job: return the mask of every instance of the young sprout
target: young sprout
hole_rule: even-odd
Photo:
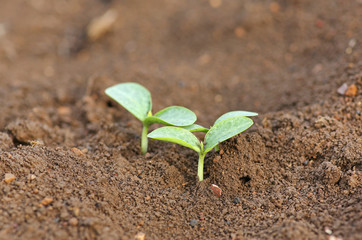
[[[259,113],[244,111],[230,111],[232,112],[228,112],[219,117],[214,123],[214,125],[221,121],[231,117],[237,117],[235,116],[244,117],[248,117],[257,116],[258,114]],[[209,129],[204,127],[197,124],[193,124],[189,126],[181,127],[182,128],[188,130],[191,132],[202,132],[206,133],[210,130]],[[215,147],[215,151],[219,151],[219,145],[216,145]]]
[[[157,123],[172,126],[187,126],[193,124],[197,119],[195,114],[190,110],[184,107],[178,106],[170,106],[160,111],[153,115],[152,112],[152,101],[150,92],[140,84],[130,82],[128,83],[121,83],[108,88],[105,91],[106,94],[121,105],[142,122],[143,126],[141,141],[141,153],[144,154],[148,151],[148,142],[147,135],[150,125]]]
[[[203,142],[199,141],[197,137],[188,130],[183,128],[175,127],[162,127],[155,130],[148,134],[149,138],[166,141],[178,144],[192,149],[198,153],[199,157],[198,166],[198,170],[197,174],[199,179],[199,181],[203,181],[203,177],[204,161],[205,155],[220,143],[244,131],[250,127],[253,123],[252,119],[242,116],[234,116],[222,119],[209,129],[204,128],[198,125],[199,127],[193,129],[198,129],[198,131],[207,131]]]

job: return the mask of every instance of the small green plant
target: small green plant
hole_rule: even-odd
[[[213,126],[208,129],[196,124],[185,128],[175,127],[162,127],[155,130],[148,134],[149,138],[175,143],[192,149],[198,153],[199,157],[197,174],[200,181],[203,181],[203,177],[204,161],[205,155],[220,143],[248,129],[254,122],[249,118],[244,116],[239,116],[241,111],[237,111],[240,113],[232,112],[225,114],[218,119]],[[204,142],[198,140],[196,136],[191,133],[191,131],[196,132],[207,132],[204,138]],[[247,115],[255,116],[258,114],[249,112]]]
[[[235,116],[244,117],[248,117],[257,116],[258,114],[259,113],[244,111],[230,111],[232,112],[228,112],[219,117],[214,123],[214,125],[221,121],[231,117],[237,117]],[[191,132],[202,132],[206,133],[210,130],[209,129],[197,124],[193,124],[189,126],[180,127],[190,131]],[[219,145],[216,145],[215,148],[216,151],[220,150],[219,149]]]
[[[190,110],[184,107],[178,106],[170,106],[160,111],[153,115],[152,112],[152,101],[150,92],[140,84],[129,82],[127,83],[121,83],[108,88],[105,91],[106,94],[121,105],[142,122],[143,126],[141,141],[141,153],[144,154],[148,151],[148,141],[147,136],[149,127],[155,123],[172,126],[185,126],[192,125],[197,119],[195,114]]]

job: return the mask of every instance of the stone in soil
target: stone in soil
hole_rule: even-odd
[[[78,219],[74,217],[69,220],[69,224],[73,226],[77,226],[78,224]]]
[[[6,173],[5,176],[4,181],[7,183],[9,183],[15,180],[16,178],[14,174],[10,173]]]
[[[145,233],[141,232],[140,232],[136,234],[134,238],[136,240],[144,240],[145,238]]]
[[[49,197],[45,197],[41,202],[42,205],[46,206],[53,202],[53,198]]]
[[[344,95],[349,96],[347,97],[352,97],[357,95],[357,86],[354,84],[352,84],[352,86],[351,84],[345,92]]]
[[[190,222],[190,226],[194,227],[197,226],[198,222],[198,220],[194,219],[193,218]]]
[[[222,192],[221,188],[214,184],[212,184],[211,187],[211,189],[216,197],[220,197],[221,196],[221,192]]]

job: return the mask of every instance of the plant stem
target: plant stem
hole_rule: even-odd
[[[220,144],[216,145],[214,149],[215,149],[216,152],[219,151],[219,145]]]
[[[147,137],[149,125],[147,124],[143,124],[143,127],[141,139],[141,152],[143,155],[147,153],[148,147],[148,139]]]
[[[206,154],[200,153],[199,154],[198,170],[198,175],[197,173],[200,182],[203,181],[203,177],[204,163],[204,159]]]

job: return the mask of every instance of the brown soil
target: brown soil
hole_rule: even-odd
[[[362,118],[361,1],[350,0],[326,1],[267,1],[223,1],[219,0],[187,1],[82,0],[74,1],[46,0],[1,1],[0,17],[0,239],[142,239],[142,234],[148,239],[361,239],[362,233]],[[198,183],[196,178],[197,156],[193,151],[177,145],[151,140],[148,154],[141,156],[139,146],[141,125],[131,114],[104,95],[104,89],[116,83],[128,81],[139,82],[152,92],[154,111],[170,105],[184,105],[197,113],[200,124],[208,126],[221,114],[233,110],[248,110],[260,113],[251,129],[221,144],[220,152],[206,155],[205,181]],[[117,10],[118,18],[110,32],[95,41],[88,40],[86,26],[109,9]],[[210,189],[212,183],[222,188],[222,197],[216,197]],[[349,90],[336,92],[344,83]]]

